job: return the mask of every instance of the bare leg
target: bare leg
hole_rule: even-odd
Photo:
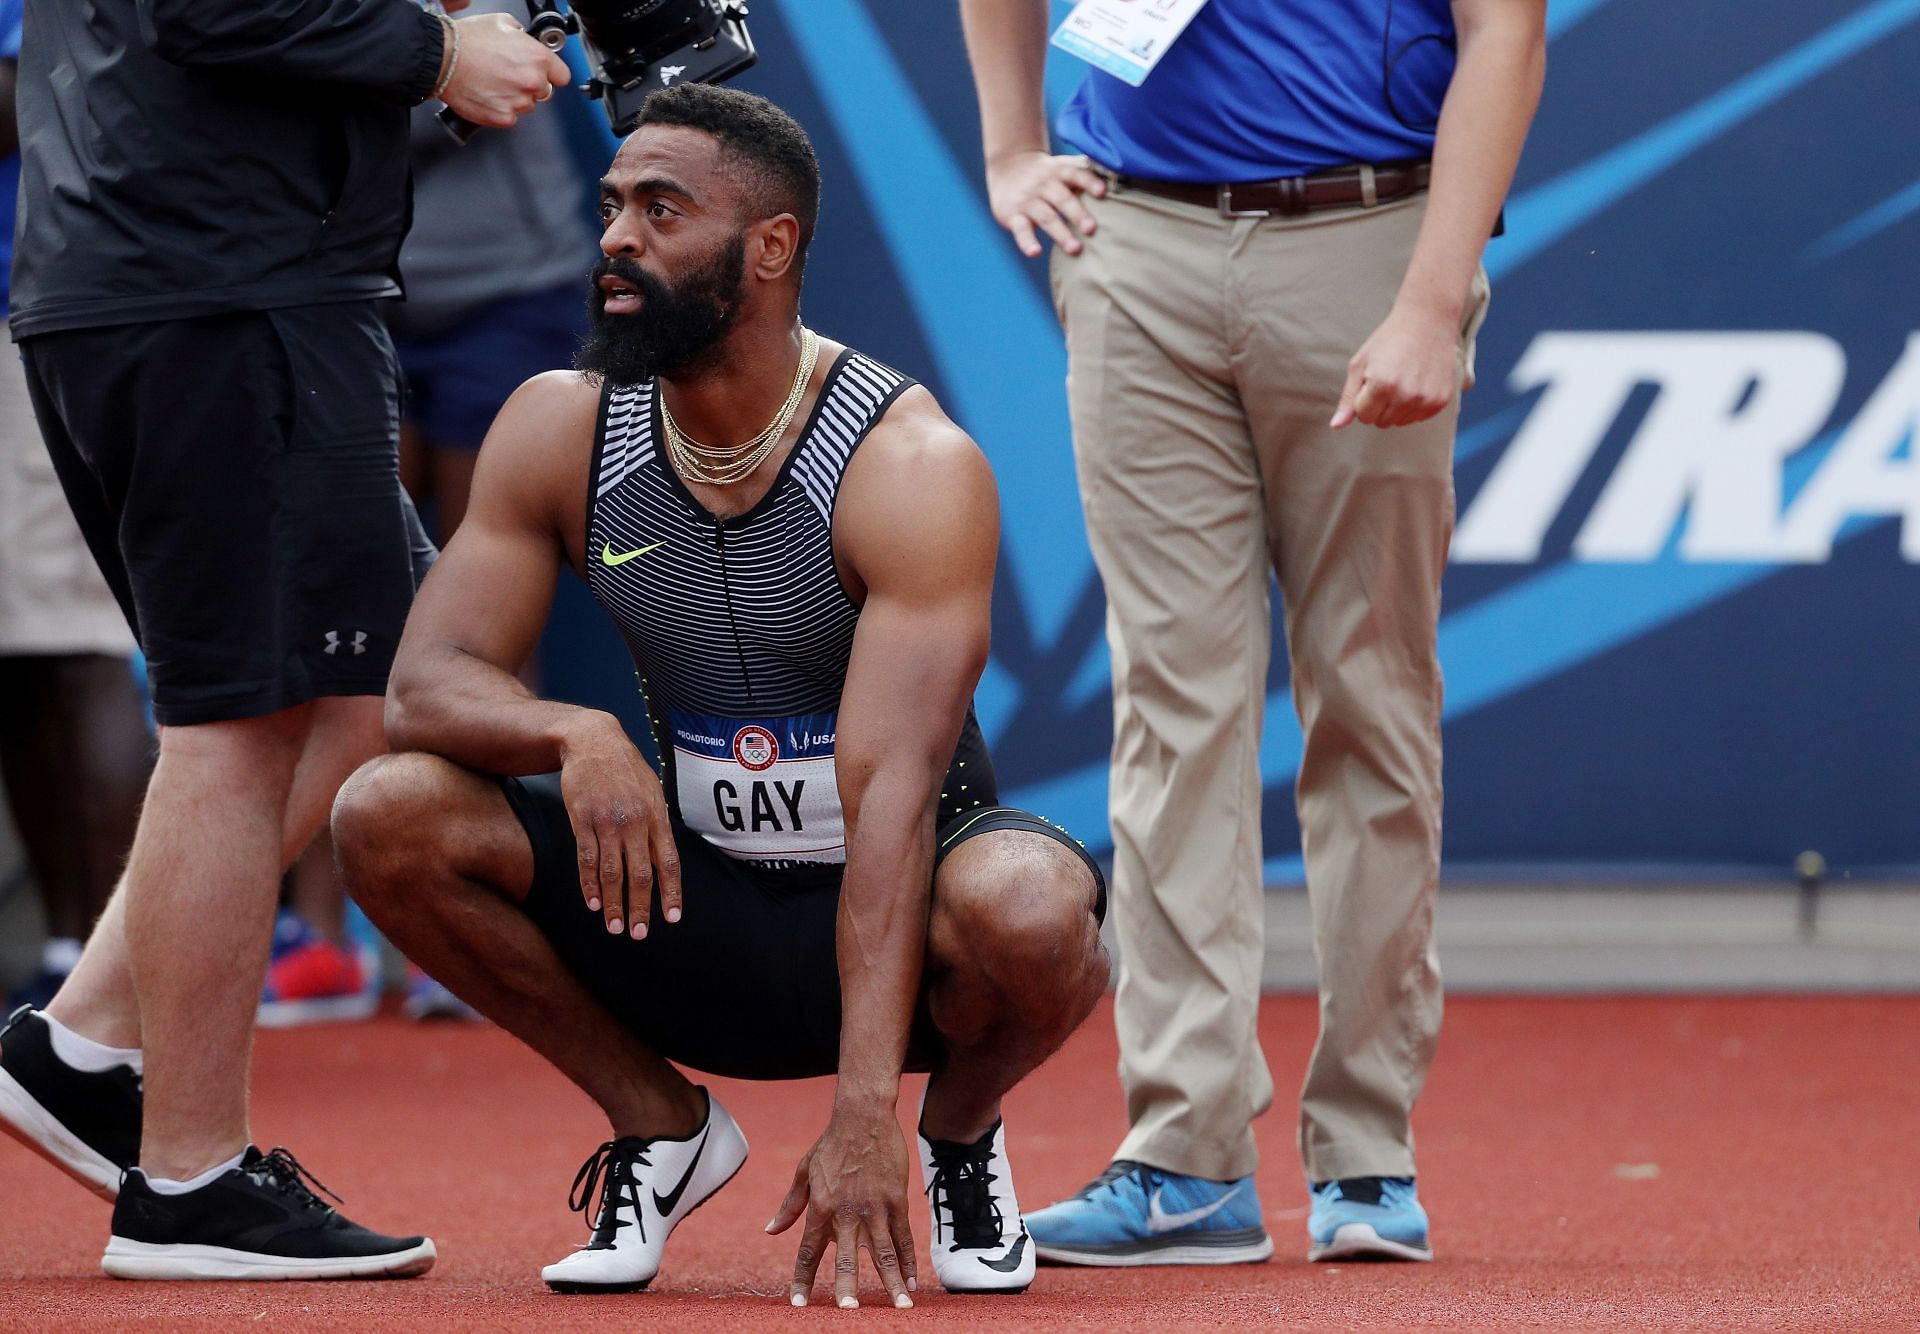
[[[312,720],[287,787],[283,789],[278,871],[283,872],[314,839],[342,782],[361,762],[385,749],[380,723],[383,701],[378,697],[324,698],[304,708]],[[135,1049],[142,1046],[141,1012],[129,965],[126,913],[127,879],[123,876],[74,970],[46,1012],[76,1032],[109,1046]],[[162,728],[162,751],[176,729]]]
[[[77,1033],[111,1047],[137,1049],[141,1047],[140,1010],[133,986],[127,947],[126,916],[127,880],[124,873],[75,967],[47,1007],[46,1013]]]
[[[140,692],[126,658],[92,653],[0,657],[0,766],[7,778],[7,794],[41,894],[52,936],[84,941],[105,908],[133,838],[140,801],[153,761]]]
[[[464,518],[469,502],[477,459],[478,449],[453,446],[434,445],[427,448],[427,457],[432,476],[432,489],[439,506],[437,540],[444,547]]]
[[[1110,967],[1093,913],[1096,890],[1092,874],[1074,853],[1044,834],[1001,829],[965,841],[942,864],[936,876],[927,955],[928,996],[933,1019],[946,1044],[946,1055],[929,1082],[921,1126],[929,1138],[971,1143],[999,1119],[1001,1097],[1057,1049],[1088,1014],[1106,987]]]
[[[288,799],[283,836],[283,867],[291,866],[325,825],[335,799],[345,780],[364,763],[386,751],[382,719],[385,699],[379,696],[329,697],[314,702],[314,726],[295,773]]]
[[[317,701],[314,734],[302,759],[289,800],[286,843],[291,872],[290,903],[309,925],[338,944],[344,941],[346,893],[324,825],[336,794],[348,776],[366,760],[385,751],[382,717],[384,701],[381,697],[340,697]]]
[[[704,1115],[704,1101],[687,1079],[609,1015],[572,976],[531,920],[516,906],[530,891],[534,870],[532,848],[504,796],[493,782],[433,756],[402,753],[363,767],[342,790],[334,812],[332,833],[350,893],[402,952],[475,1008],[538,1052],[600,1105],[617,1135],[678,1136],[693,1133]]]
[[[330,839],[324,829],[295,861],[288,874],[286,904],[308,927],[337,946],[345,944],[346,891],[339,875]]]
[[[402,420],[398,444],[398,465],[401,484],[417,508],[421,509],[437,498],[433,492],[430,453],[417,424],[410,420]],[[445,533],[443,529],[438,544],[444,546]]]
[[[185,1179],[238,1153],[248,1143],[247,1086],[254,1013],[268,950],[286,799],[311,720],[312,708],[304,706],[261,719],[167,728],[128,867],[122,906],[125,946],[140,1015],[140,1037],[146,1060],[141,1164],[149,1176]]]

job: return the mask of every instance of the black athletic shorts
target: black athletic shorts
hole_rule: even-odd
[[[838,1065],[841,1011],[835,939],[841,868],[788,872],[764,871],[729,857],[683,826],[675,824],[685,909],[680,923],[664,923],[656,889],[645,939],[609,933],[601,912],[587,908],[579,886],[577,846],[556,774],[498,780],[533,847],[536,874],[523,907],[569,969],[610,1013],[662,1056],[700,1072],[742,1079],[799,1079],[834,1074]],[[1029,830],[1056,839],[1079,855],[1095,877],[1097,918],[1104,920],[1107,887],[1098,865],[1063,829],[1025,811],[995,806],[951,818],[936,835],[936,865],[959,844],[979,834],[1002,829]],[[910,1033],[907,1069],[926,1070],[940,1047],[923,999]]]
[[[399,379],[393,349],[373,302],[348,302],[41,334],[21,342],[33,406],[56,470],[84,535],[145,654],[158,722],[180,725],[263,716],[322,696],[382,694],[414,590],[434,554],[398,478]]]

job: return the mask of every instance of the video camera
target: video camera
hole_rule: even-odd
[[[636,127],[644,99],[651,92],[678,82],[722,83],[752,66],[758,57],[746,25],[748,11],[744,0],[574,0],[567,10],[551,0],[528,0],[527,32],[557,52],[570,34],[580,31],[592,70],[587,94],[602,100],[614,133],[622,138]],[[465,144],[477,128],[447,108],[439,117],[456,139]]]

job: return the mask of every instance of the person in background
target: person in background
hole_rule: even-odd
[[[412,113],[409,146],[414,175],[414,215],[399,260],[407,294],[384,307],[406,390],[400,444],[401,478],[443,548],[465,515],[478,451],[488,428],[515,387],[544,371],[568,367],[589,326],[581,282],[598,255],[589,220],[594,188],[569,149],[565,114],[583,109],[571,88],[555,96],[554,114],[532,118],[509,133],[480,132],[461,146],[438,121],[438,104],[421,104]],[[366,1016],[378,1005],[377,957],[357,935],[325,830],[291,871],[289,901],[280,915],[260,1022],[276,1026]],[[472,1009],[414,965],[408,964],[405,1009],[414,1018],[474,1018]],[[466,14],[525,12],[514,0],[475,0]],[[520,679],[537,689],[533,661],[520,670]]]
[[[1431,1258],[1428,1219],[1417,1195],[1410,1115],[1437,1045],[1442,993],[1432,935],[1441,825],[1439,596],[1453,520],[1452,442],[1488,288],[1479,261],[1509,185],[1544,79],[1544,0],[1211,0],[1137,86],[1093,69],[1055,121],[1073,155],[1051,153],[1042,95],[1047,0],[962,0],[980,110],[991,212],[1030,257],[1051,237],[1053,294],[1066,331],[1074,444],[1089,535],[1108,598],[1115,720],[1110,799],[1120,971],[1115,1013],[1130,1128],[1108,1169],[1078,1195],[1027,1218],[1042,1257],[1099,1265],[1259,1261],[1272,1253],[1251,1176],[1258,1160],[1251,1125],[1273,1098],[1256,1028],[1263,953],[1260,740],[1270,637],[1269,576],[1282,587],[1294,699],[1305,735],[1296,794],[1320,970],[1321,1029],[1300,1102],[1299,1145],[1311,1191],[1309,1257]]]
[[[579,95],[569,88],[556,94],[554,114],[533,118],[510,134],[480,132],[462,147],[445,132],[430,104],[414,109],[408,143],[414,172],[414,217],[399,258],[407,295],[385,307],[406,389],[401,448],[402,481],[432,522],[434,539],[443,547],[464,518],[479,447],[500,408],[518,385],[544,371],[567,367],[589,327],[581,281],[598,256],[591,227],[592,186],[569,149],[563,117]],[[475,0],[468,13],[524,11],[514,0]]]
[[[580,296],[580,278],[600,255],[589,224],[594,190],[568,147],[565,114],[582,109],[572,89],[555,95],[555,115],[542,115],[510,134],[477,134],[461,149],[425,106],[413,112],[413,226],[398,257],[408,296],[385,309],[407,391],[407,410],[399,428],[399,479],[430,519],[442,548],[465,517],[481,442],[514,389],[543,371],[568,367],[588,329],[588,304]],[[405,1012],[414,1019],[478,1019],[478,1012],[415,965],[408,964]],[[514,12],[512,0],[474,0],[473,12]],[[527,686],[539,690],[538,663],[530,658],[519,670]]]
[[[281,873],[322,825],[343,776],[384,747],[380,698],[413,591],[432,552],[397,478],[398,374],[377,302],[398,292],[396,255],[409,218],[405,107],[436,97],[479,125],[507,127],[571,78],[565,63],[502,15],[449,19],[404,0],[288,0],[265,6],[215,0],[26,0],[18,106],[23,157],[11,307],[36,416],[70,506],[145,655],[161,745],[126,872],[76,968],[45,1011],[20,1011],[0,1034],[0,1126],[115,1203],[103,1269],[113,1277],[274,1279],[420,1274],[436,1259],[427,1237],[382,1235],[351,1222],[318,1197],[293,1154],[251,1145],[247,1092],[251,1039]]]
[[[415,173],[415,216],[400,258],[407,296],[386,308],[408,394],[401,436],[402,482],[430,519],[437,542],[444,546],[464,519],[480,444],[509,395],[523,382],[545,371],[569,366],[589,327],[580,281],[598,257],[596,234],[590,225],[596,189],[571,150],[569,129],[589,130],[568,115],[592,111],[572,88],[555,94],[554,115],[535,118],[511,134],[480,134],[460,148],[426,107],[415,109],[409,142]],[[408,965],[405,1011],[412,1018],[478,1018],[477,1012],[415,965]],[[470,12],[514,12],[513,0],[476,0]],[[530,659],[519,671],[521,681],[538,690],[537,661]]]
[[[275,917],[269,960],[255,1021],[259,1027],[276,1029],[368,1019],[378,1012],[383,989],[380,950],[375,934],[348,902],[334,866],[330,839],[324,827],[284,876],[282,904]]]
[[[134,641],[73,520],[32,416],[25,378],[17,355],[0,355],[0,774],[49,928],[38,973],[10,997],[7,1008],[46,1005],[80,957],[83,942],[106,904],[131,839],[153,752],[142,693],[131,667]],[[19,168],[14,92],[21,34],[22,0],[0,0],[0,311],[4,311]]]

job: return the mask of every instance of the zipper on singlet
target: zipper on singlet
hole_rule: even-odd
[[[730,580],[727,564],[723,523],[715,521],[715,542],[720,568],[722,593],[728,620],[747,693],[751,698],[755,694],[750,671],[744,652],[744,647],[731,597]]]

